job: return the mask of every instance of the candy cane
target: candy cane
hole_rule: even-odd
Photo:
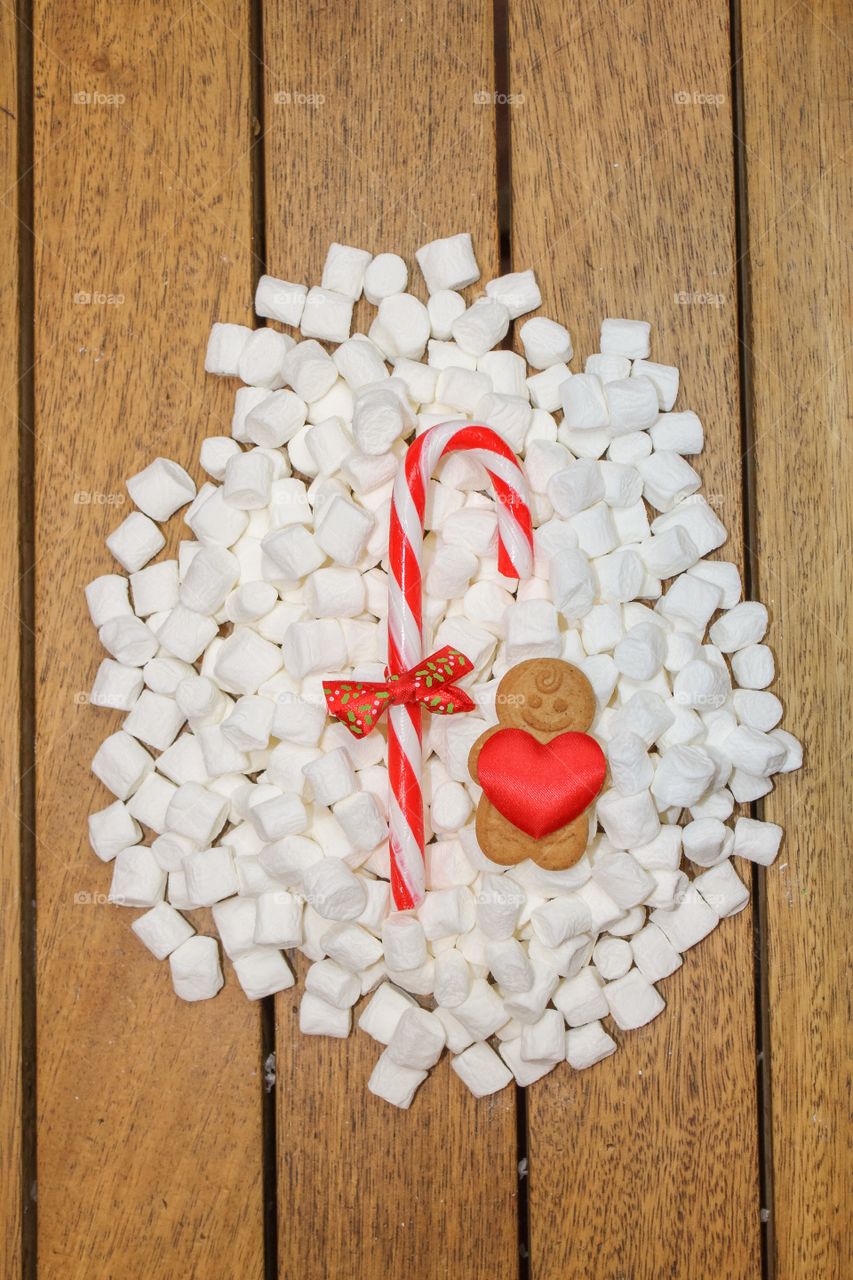
[[[388,671],[393,676],[409,670],[423,658],[421,565],[425,503],[430,478],[440,458],[452,452],[464,452],[483,465],[490,478],[497,502],[498,530],[498,570],[506,576],[522,578],[531,575],[533,560],[532,531],[526,481],[513,451],[494,430],[485,425],[450,422],[434,426],[415,439],[396,478],[391,501],[389,553],[390,569],[388,628]],[[390,839],[392,895],[397,911],[418,906],[424,897],[424,834],[422,784],[421,706],[410,703],[389,708]]]

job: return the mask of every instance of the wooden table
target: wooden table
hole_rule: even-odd
[[[0,842],[4,994],[0,1102],[0,1232],[3,1276],[69,1280],[446,1277],[463,1280],[707,1277],[830,1280],[851,1274],[845,1213],[850,717],[851,438],[848,423],[850,255],[845,115],[851,32],[841,0],[688,3],[684,0],[399,2],[72,0],[3,1],[2,36],[4,441],[0,457],[4,750]],[[568,321],[581,359],[594,348],[601,316],[623,314],[652,320],[654,357],[681,365],[682,402],[701,413],[708,440],[699,468],[754,593],[769,604],[787,726],[806,741],[807,768],[780,781],[761,808],[788,832],[777,864],[753,877],[754,908],[725,923],[663,987],[667,1012],[587,1074],[562,1068],[527,1091],[475,1102],[444,1062],[408,1114],[394,1112],[364,1090],[376,1049],[363,1035],[341,1044],[299,1037],[293,992],[260,1009],[230,985],[214,1002],[190,1007],[173,999],[167,974],[129,933],[127,914],[103,904],[110,873],[88,851],[84,818],[106,798],[88,771],[95,746],[121,719],[85,705],[99,654],[80,588],[112,563],[102,540],[118,519],[124,479],[160,453],[194,464],[202,436],[229,431],[232,385],[203,376],[205,334],[214,318],[252,323],[253,283],[262,271],[316,282],[330,239],[407,254],[429,238],[471,229],[485,278],[507,268],[535,267],[546,313]],[[266,1094],[262,1063],[275,1046],[278,1083]]]

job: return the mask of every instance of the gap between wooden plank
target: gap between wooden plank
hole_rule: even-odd
[[[259,1074],[262,1136],[263,1226],[263,1252],[264,1280],[278,1280],[278,1249],[277,1108],[275,1062],[276,1037],[275,998],[267,995],[260,1003],[260,1040],[261,1068]],[[252,212],[252,285],[254,290],[261,275],[266,274],[266,204],[264,144],[265,118],[263,62],[263,0],[249,0],[249,62],[252,127],[255,137],[251,150]],[[253,323],[257,327],[266,323],[255,316]]]
[[[756,501],[753,459],[754,427],[752,416],[752,364],[750,348],[751,318],[751,294],[750,290],[747,163],[744,127],[743,38],[741,0],[730,0],[731,78],[733,130],[733,178],[735,205],[735,275],[738,309],[738,338],[744,558],[743,573],[745,599],[754,599],[757,585],[755,555]],[[756,1102],[760,1235],[762,1280],[772,1280],[774,1274],[773,1251],[772,1112],[769,1084],[771,1067],[768,1027],[766,888],[764,870],[755,864],[751,870],[750,883],[753,900],[753,936],[756,1058]],[[761,802],[746,807],[752,817],[764,816]]]
[[[36,1009],[36,874],[35,715],[35,643],[36,621],[34,553],[35,465],[34,402],[34,198],[33,167],[34,153],[32,0],[18,0],[18,207],[20,328],[19,333],[19,555],[18,559],[20,627],[19,698],[20,702],[19,793],[20,816],[21,1002],[22,1059],[21,1064],[21,1190],[22,1216],[21,1259],[23,1280],[32,1280],[36,1277],[38,1214],[37,1208]]]
[[[499,271],[501,275],[512,272],[512,136],[510,114],[511,97],[508,0],[493,0],[494,40],[495,130],[498,230],[499,236]],[[528,1129],[527,1090],[515,1085],[516,1124],[516,1151],[518,1174],[517,1215],[519,1280],[528,1280],[531,1266],[529,1222]],[[514,324],[500,346],[512,350]]]

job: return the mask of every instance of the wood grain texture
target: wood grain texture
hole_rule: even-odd
[[[228,431],[233,386],[203,376],[204,338],[213,318],[248,319],[251,302],[251,209],[248,5],[229,0],[177,8],[155,4],[85,6],[53,0],[35,5],[36,191],[37,608],[38,1066],[39,1275],[46,1280],[188,1276],[257,1278],[263,1274],[258,1013],[232,981],[214,1002],[187,1006],[173,997],[167,964],[158,964],[129,930],[134,913],[104,904],[111,873],[87,848],[86,815],[112,799],[88,772],[93,752],[122,716],[84,705],[102,652],[85,610],[82,585],[98,573],[116,571],[102,539],[130,511],[123,482],[160,452],[188,464],[193,473],[201,437]]]
[[[510,72],[512,147],[512,248],[514,269],[535,267],[543,292],[543,313],[567,322],[574,340],[576,370],[598,345],[598,326],[605,315],[644,318],[652,322],[652,359],[680,365],[682,380],[677,406],[697,410],[706,427],[706,449],[697,463],[705,493],[731,533],[722,556],[742,559],[732,143],[729,79],[728,7],[720,1],[699,9],[681,0],[663,9],[649,0],[632,4],[559,6],[540,0],[510,0]],[[687,955],[682,970],[659,985],[669,1008],[650,1026],[622,1036],[618,1053],[584,1074],[562,1067],[528,1090],[531,1270],[533,1280],[723,1275],[736,1280],[760,1275],[751,919],[747,909]]]
[[[21,1077],[22,1037],[21,1003],[21,870],[18,739],[20,730],[19,675],[20,614],[19,595],[19,376],[18,175],[18,113],[17,30],[13,11],[0,8],[0,182],[3,194],[0,204],[0,345],[5,357],[0,396],[3,444],[0,450],[0,531],[5,551],[0,564],[0,644],[4,658],[0,668],[0,699],[4,708],[5,746],[0,763],[0,969],[5,977],[0,1015],[0,1273],[12,1280],[19,1276],[22,1262],[21,1129],[22,1088]]]
[[[267,269],[283,277],[316,284],[331,240],[402,254],[411,267],[410,289],[426,297],[413,252],[425,240],[470,229],[485,279],[497,272],[497,229],[493,106],[476,103],[474,95],[493,93],[492,7],[484,2],[439,6],[359,0],[352,6],[323,6],[316,10],[289,1],[265,10]],[[476,1102],[444,1061],[421,1089],[409,1113],[399,1112],[369,1094],[365,1086],[380,1047],[361,1032],[342,1043],[299,1036],[296,996],[279,996],[277,1039],[280,1238],[281,1275],[367,1280],[395,1273],[476,1280],[514,1275],[517,1263],[515,1106],[511,1090],[488,1102]],[[366,329],[373,309],[360,303],[354,328]],[[301,103],[298,95],[315,95],[317,106]]]
[[[756,522],[756,589],[771,611],[770,642],[778,659],[776,689],[787,705],[784,726],[804,739],[805,769],[780,781],[763,803],[764,816],[787,829],[780,855],[766,874],[775,1263],[777,1280],[816,1276],[831,1280],[850,1274],[849,1163],[850,970],[849,921],[850,722],[853,705],[849,676],[853,639],[850,620],[853,469],[851,462],[851,353],[849,327],[853,258],[851,239],[850,127],[851,13],[842,3],[794,4],[766,0],[744,8],[743,29],[752,328],[751,341]]]

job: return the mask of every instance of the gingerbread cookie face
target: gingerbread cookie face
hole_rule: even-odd
[[[529,858],[547,870],[567,869],[579,860],[588,845],[590,826],[589,808],[602,787],[607,765],[599,744],[585,732],[593,721],[596,696],[581,670],[558,659],[533,659],[508,671],[498,686],[496,705],[499,723],[476,740],[468,757],[470,774],[483,788],[476,819],[477,840],[487,857],[502,865],[513,865]]]
[[[531,659],[511,668],[500,681],[497,693],[496,708],[500,723],[538,734],[552,735],[569,731],[586,731],[592,723],[596,706],[594,693],[588,680],[578,668],[559,659]]]

